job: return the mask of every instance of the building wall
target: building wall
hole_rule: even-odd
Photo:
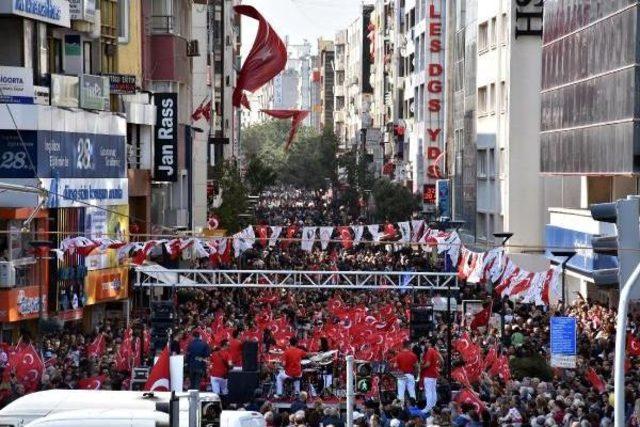
[[[128,39],[126,43],[120,42],[118,48],[118,69],[119,73],[124,74],[134,75],[141,84],[142,74],[142,12],[140,2],[136,1],[128,1],[129,10],[128,19],[129,20]]]

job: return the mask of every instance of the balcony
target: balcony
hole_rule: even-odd
[[[152,35],[151,40],[151,57],[154,58],[154,65],[151,69],[150,76],[150,80],[156,80],[180,82],[185,83],[189,75],[190,67],[190,59],[187,55],[187,40],[169,32],[157,32]]]
[[[176,30],[175,20],[175,16],[171,15],[153,15],[151,18],[152,32],[155,34],[173,34]]]

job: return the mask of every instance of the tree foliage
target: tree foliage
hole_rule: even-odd
[[[381,178],[375,181],[373,188],[373,196],[375,204],[375,217],[377,221],[383,221],[387,220],[395,222],[407,220],[412,214],[420,209],[421,200],[419,196],[412,193],[411,190],[400,184],[393,182],[386,178]]]
[[[248,159],[245,175],[245,179],[247,187],[253,195],[259,195],[267,187],[276,184],[277,175],[276,170],[270,165],[265,162],[258,156],[254,156]]]
[[[375,178],[371,168],[372,163],[370,156],[363,154],[359,154],[354,150],[341,155],[338,160],[339,170],[341,178],[345,185],[341,189],[339,193],[339,204],[345,207],[353,218],[361,215],[360,208],[360,200],[366,200],[372,189],[375,182]]]
[[[214,212],[220,220],[220,227],[225,229],[232,233],[239,231],[246,223],[241,219],[240,215],[246,212],[248,208],[248,190],[244,183],[239,169],[235,161],[226,161],[216,166],[214,173],[218,183],[219,189],[222,193],[222,204]]]

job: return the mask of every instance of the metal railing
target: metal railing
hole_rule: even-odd
[[[152,15],[152,32],[155,33],[171,33],[171,34],[176,32],[176,27],[175,25],[176,17],[172,15]]]
[[[193,270],[183,269],[169,270],[155,266],[136,267],[136,281],[135,286],[144,287],[190,287],[213,288],[236,287],[318,289],[382,289],[452,291],[458,290],[457,273],[416,272],[406,271],[396,272],[374,271],[306,271],[284,270]]]

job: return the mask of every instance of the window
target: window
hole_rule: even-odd
[[[83,44],[83,73],[86,74],[93,74],[91,65],[92,63],[92,46],[91,42],[85,41]]]
[[[494,114],[496,109],[496,87],[495,83],[491,83],[490,86],[488,99],[489,105],[489,113]]]
[[[129,33],[130,29],[129,14],[129,0],[120,0],[118,3],[118,43],[125,44],[129,43]]]
[[[49,59],[50,61],[49,68],[51,73],[56,74],[60,74],[63,72],[62,63],[62,48],[63,44],[61,39],[57,38],[50,38],[49,41],[49,49],[50,55]]]
[[[487,150],[481,149],[483,150],[478,150],[477,163],[477,175],[479,178],[483,178],[487,176]]]
[[[116,57],[117,58],[116,52],[118,37],[118,2],[115,0],[101,0],[100,4],[101,18],[101,41],[102,47],[100,67],[100,72],[105,73],[112,73],[117,71]]]
[[[503,13],[501,19],[501,30],[500,35],[501,33],[500,41],[502,44],[506,44],[508,40],[509,28],[509,24],[506,13]]]
[[[481,240],[486,240],[487,235],[486,234],[486,226],[487,228],[486,219],[487,215],[481,212],[477,213],[477,238]]]
[[[506,85],[507,84],[503,81],[501,84],[500,90],[501,96],[500,110],[503,112],[506,110],[508,103],[508,95]]]
[[[496,46],[496,41],[498,29],[497,24],[497,19],[498,18],[494,17],[491,19],[490,38],[490,42],[491,48],[495,48]]]
[[[488,30],[489,32],[488,22],[484,22],[479,25],[478,34],[478,52],[483,52],[488,49],[489,37]]]
[[[490,177],[494,177],[496,173],[495,166],[495,149],[492,148],[488,150],[488,173]]]
[[[478,88],[478,95],[477,104],[478,114],[479,116],[487,114],[487,86]]]
[[[495,219],[495,215],[491,214],[488,215],[487,234],[487,238],[490,239],[494,239],[493,233],[494,234],[495,232],[495,224],[494,226]]]

